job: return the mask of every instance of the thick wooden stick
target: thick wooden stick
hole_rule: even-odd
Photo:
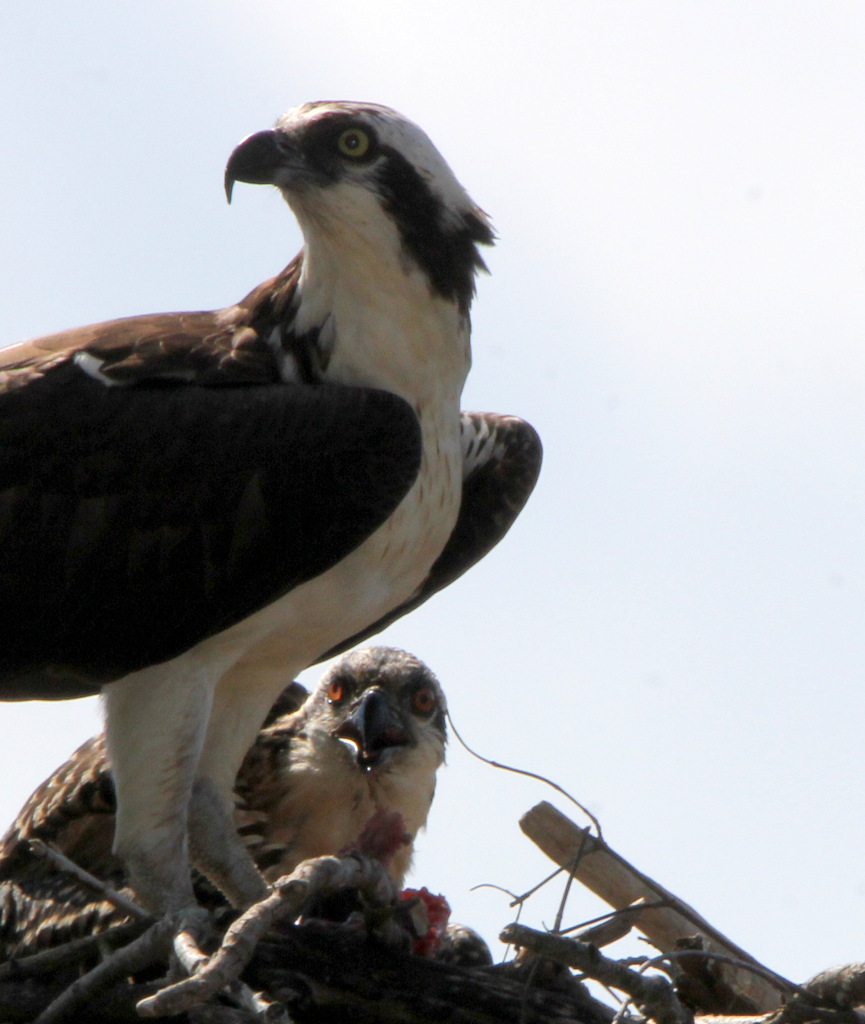
[[[548,802],[542,802],[527,812],[520,821],[522,831],[556,863],[573,871],[577,880],[617,909],[624,909],[641,899],[660,906],[647,907],[639,913],[635,925],[656,947],[665,952],[681,952],[684,942],[698,936],[703,950],[719,953],[742,963],[742,967],[723,962],[714,968],[732,992],[742,997],[757,1014],[778,1009],[783,991],[793,992],[796,986],[767,968],[717,930],[689,905],[640,872],[602,841],[580,828]],[[751,965],[756,971],[747,970],[744,965]]]

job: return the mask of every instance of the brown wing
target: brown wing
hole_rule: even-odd
[[[121,864],[111,852],[116,801],[102,736],[97,736],[80,746],[70,758],[32,794],[15,821],[0,842],[0,955],[18,956],[97,931],[123,919],[116,909],[32,852],[28,841],[34,837],[57,846],[80,866],[118,889],[124,883]]]
[[[37,340],[7,353],[0,402],[0,699],[62,698],[95,692],[103,684],[149,664],[165,661],[224,629],[337,563],[384,522],[411,486],[420,463],[420,428],[410,405],[389,392],[324,384],[282,382],[270,340],[275,329],[297,358],[299,381],[314,371],[310,333],[294,339],[285,322],[297,276],[294,264],[278,279],[258,288],[236,307],[213,313],[172,314],[123,320]]]
[[[204,385],[268,384],[280,379],[273,351],[265,342],[274,325],[284,323],[295,294],[301,265],[299,256],[280,275],[259,285],[235,306],[215,311],[169,313],[128,317],[67,330],[14,345],[0,350],[0,393],[24,387],[77,357],[88,357],[96,362],[106,380],[121,384],[152,382],[191,381]]]

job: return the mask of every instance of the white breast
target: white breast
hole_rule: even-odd
[[[365,627],[409,597],[421,583],[452,533],[461,500],[462,464],[459,399],[469,367],[469,325],[452,303],[432,297],[425,275],[404,265],[397,237],[378,241],[375,260],[356,237],[335,239],[322,235],[305,250],[297,329],[326,320],[334,333],[333,352],[325,374],[329,382],[383,388],[403,397],[417,411],[422,433],[422,461],[418,479],[388,521],[342,562],[206,644],[227,647],[263,672],[266,662],[279,661],[283,682],[337,643]],[[395,231],[388,223],[381,230]]]
[[[422,434],[422,460],[418,478],[388,521],[341,562],[238,624],[198,645],[191,656],[206,663],[217,680],[207,739],[200,763],[202,773],[222,779],[226,791],[266,712],[286,682],[334,646],[362,630],[408,599],[421,584],[452,533],[461,502],[462,458],[460,435],[460,395],[470,364],[469,325],[454,304],[431,295],[428,279],[418,270],[406,264],[392,223],[379,226],[394,237],[377,238],[374,246],[320,232],[313,241],[308,232],[296,329],[328,321],[334,347],[325,375],[329,382],[386,389],[406,399],[418,415]]]
[[[435,776],[444,759],[442,739],[424,734],[416,746],[392,751],[389,760],[371,771],[359,769],[350,750],[326,732],[315,730],[291,739],[290,763],[279,766],[281,796],[265,808],[266,818],[259,831],[265,847],[283,847],[280,859],[264,873],[269,882],[292,870],[301,860],[337,852],[356,841],[374,814],[381,810],[399,813],[407,834],[413,839],[426,823],[435,790]],[[398,850],[387,867],[395,881],[401,885],[411,862],[413,846],[408,844]]]

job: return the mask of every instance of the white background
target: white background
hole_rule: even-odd
[[[468,576],[382,636],[424,658],[441,678],[462,735],[488,756],[550,775],[595,811],[612,845],[770,966],[798,981],[834,962],[862,959],[865,910],[862,807],[865,646],[865,348],[865,7],[855,2],[472,2],[168,2],[3,2],[0,41],[2,152],[0,163],[1,343],[124,314],[227,305],[289,261],[301,243],[293,218],[274,191],[240,186],[230,209],[222,196],[223,163],[236,143],[298,102],[325,98],[371,100],[392,105],[423,125],[500,232],[474,311],[474,366],[463,405],[523,415],[544,437],[546,460],[537,492],[507,539]],[[523,892],[552,867],[518,830],[517,817],[541,798],[568,806],[543,786],[481,766],[452,744],[427,833],[420,840],[413,882],[447,894],[458,918],[493,939],[513,914],[501,892],[470,889],[485,881]],[[0,824],[10,821],[32,788],[99,724],[98,702],[0,706]],[[599,912],[594,899],[575,891],[564,919],[570,925]],[[556,894],[531,900],[523,920],[552,924]]]

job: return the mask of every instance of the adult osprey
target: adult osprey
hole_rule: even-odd
[[[459,412],[460,393],[469,367],[469,311],[482,245],[494,241],[490,226],[421,129],[388,108],[364,104],[327,102],[302,105],[236,147],[224,176],[229,199],[234,181],[275,184],[294,211],[305,238],[302,252],[283,272],[225,310],[134,317],[63,332],[5,350],[0,369],[0,698],[62,698],[104,690],[107,740],[119,802],[115,843],[141,901],[152,910],[173,910],[193,903],[189,859],[241,908],[264,895],[267,886],[234,833],[231,793],[238,767],[286,678],[369,635],[455,579],[502,537],[528,497],[540,467],[540,442],[531,427],[513,417]]]
[[[375,812],[400,813],[409,841],[425,825],[446,743],[445,699],[436,677],[423,662],[404,651],[379,646],[347,653],[330,667],[310,696],[296,682],[284,690],[244,760],[235,785],[235,821],[263,876],[270,880],[292,871],[304,859],[338,852],[355,842]],[[0,843],[0,960],[20,956],[107,928],[125,919],[125,913],[30,851],[29,839],[50,842],[74,862],[118,890],[127,883],[123,866],[111,850],[116,801],[103,735],[88,740],[33,793]],[[397,850],[386,866],[400,887],[413,851],[411,840]],[[199,876],[195,883],[199,902],[211,904],[214,896]]]

